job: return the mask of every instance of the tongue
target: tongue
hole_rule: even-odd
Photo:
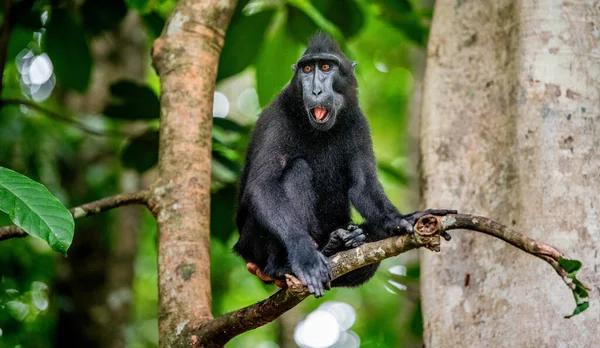
[[[324,119],[326,115],[327,112],[325,108],[320,107],[316,107],[314,110],[314,114],[316,119],[320,121]]]

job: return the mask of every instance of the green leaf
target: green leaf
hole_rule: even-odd
[[[275,12],[273,11],[264,11],[248,16],[242,13],[243,3],[239,3],[237,7],[229,27],[226,34],[224,46],[220,58],[218,69],[218,80],[232,76],[240,72],[253,63],[260,52],[265,35],[266,30]]]
[[[149,0],[125,0],[126,3],[129,8],[137,10],[141,12],[143,12],[147,9],[149,2]]]
[[[567,259],[560,257],[559,260],[559,265],[568,273],[572,273],[577,271],[581,268],[582,264],[581,262],[577,260]]]
[[[288,6],[288,19],[286,23],[287,28],[289,35],[299,43],[306,45],[309,39],[312,35],[320,29],[306,14],[296,7]]]
[[[120,159],[125,167],[132,168],[141,173],[145,172],[156,165],[158,161],[159,135],[159,131],[150,131],[132,139],[130,141],[121,153]]]
[[[401,13],[408,12],[412,11],[412,6],[409,0],[377,0],[374,2],[378,3],[383,6],[388,10],[390,10]]]
[[[249,16],[265,11],[271,10],[275,10],[279,5],[279,1],[265,0],[252,0],[248,1],[242,1],[238,2],[238,6],[242,7],[242,13],[247,16]]]
[[[18,321],[22,322],[26,319],[30,312],[30,309],[28,305],[22,302],[18,301],[9,301],[6,305],[7,311],[12,317]]]
[[[43,311],[47,310],[49,303],[47,291],[48,291],[48,286],[44,283],[35,280],[32,284],[32,290],[30,291],[32,300],[32,303],[38,310]]]
[[[578,298],[587,298],[590,296],[589,295],[586,288],[585,287],[578,279],[574,278],[572,280],[576,287],[577,288],[573,289],[574,294],[577,295]]]
[[[430,13],[426,10],[420,10],[414,9],[410,2],[406,0],[376,0],[380,7],[381,18],[389,23],[399,31],[407,38],[423,46],[427,41],[428,33],[428,29],[423,20],[428,20],[432,17],[429,17]]]
[[[319,28],[329,33],[333,38],[337,40],[340,45],[343,45],[344,38],[342,33],[337,26],[326,18],[321,11],[308,0],[288,0],[288,3],[293,6],[305,13]]]
[[[420,15],[414,12],[412,12],[405,14],[401,14],[390,12],[386,12],[382,17],[389,22],[408,39],[420,45],[425,45],[428,37],[428,29],[422,24],[422,20]]]
[[[365,21],[363,11],[358,5],[355,0],[337,0],[337,1],[328,1],[329,6],[325,11],[325,16],[340,29],[345,38],[349,38],[355,36],[363,26]]]
[[[56,197],[51,194],[44,186],[20,174],[0,166],[0,210],[8,214],[12,222],[23,229],[28,234],[46,241],[54,250],[65,253],[71,244],[74,233],[74,222],[71,214]]]
[[[244,134],[249,132],[249,127],[246,127],[230,119],[224,118],[215,117],[214,119],[213,117],[213,123],[215,127],[218,127],[224,130],[240,133]]]
[[[1,211],[0,212],[0,227],[3,226],[7,226],[12,225],[12,220],[11,222],[9,215]]]
[[[143,23],[144,23],[147,29],[149,36],[154,39],[160,36],[165,25],[165,19],[161,15],[156,12],[151,12],[142,16]]]
[[[215,237],[225,244],[235,229],[235,224],[234,220],[236,203],[237,190],[234,184],[230,184],[211,194],[211,206],[210,210],[211,214],[210,224],[211,236]]]
[[[84,92],[90,83],[92,64],[92,58],[84,32],[83,28],[75,16],[66,10],[53,10],[51,19],[47,27],[45,44],[45,49],[52,61],[54,68],[54,72],[59,82],[65,87],[73,89],[80,92]]]
[[[117,26],[127,14],[127,7],[123,0],[105,0],[101,1],[95,0],[86,0],[82,6],[81,11],[85,28],[93,35],[97,35],[104,31],[106,31],[117,27]]]
[[[573,313],[570,315],[563,317],[567,319],[577,315],[581,313],[587,309],[588,307],[589,309],[589,302],[582,302],[578,304],[577,305]]]
[[[212,157],[213,161],[217,161],[218,162],[227,169],[231,172],[235,174],[237,176],[239,175],[241,171],[241,167],[239,163],[234,160],[229,158],[220,151],[213,151],[212,153]]]
[[[409,179],[404,171],[391,165],[391,164],[380,162],[378,162],[377,165],[378,169],[383,173],[388,175],[392,178],[394,179],[400,184],[404,186],[408,186],[409,182]]]
[[[11,31],[7,52],[7,59],[12,60],[23,50],[28,48],[33,39],[34,29],[24,27],[17,25]]]
[[[37,2],[29,0],[31,1],[28,1],[13,2],[13,6],[11,11],[11,15],[13,22],[19,25],[30,29],[37,30],[42,26],[41,19],[40,6],[34,6]]]
[[[122,80],[114,84],[110,87],[111,93],[115,100],[105,108],[103,113],[109,117],[119,119],[155,119],[160,117],[160,103],[156,94],[147,85],[139,85],[135,82]]]
[[[260,105],[264,107],[272,100],[291,79],[293,75],[291,67],[298,59],[301,54],[301,50],[303,46],[292,40],[285,28],[286,17],[284,12],[278,13],[277,24],[274,30],[267,35],[266,42],[257,59],[256,66],[256,82]]]
[[[410,321],[410,333],[411,333],[413,337],[419,338],[423,337],[423,324],[422,309],[421,304],[422,303],[418,302],[413,314],[412,315]]]

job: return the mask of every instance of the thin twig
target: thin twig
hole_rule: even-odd
[[[423,216],[415,226],[415,234],[393,237],[376,242],[365,244],[357,248],[339,253],[330,258],[334,279],[346,273],[372,263],[378,262],[390,257],[398,255],[412,249],[424,247],[434,251],[440,251],[440,237],[448,238],[447,231],[457,229],[466,229],[480,232],[493,236],[510,244],[549,263],[572,290],[572,284],[565,280],[565,272],[558,263],[559,258],[570,259],[567,255],[554,247],[537,241],[511,230],[505,226],[487,218],[465,214],[451,214],[443,217],[430,215]],[[264,325],[276,319],[282,314],[295,306],[309,295],[304,287],[297,282],[290,282],[288,277],[288,288],[279,291],[270,297],[253,305],[222,315],[208,322],[199,328],[187,331],[192,345],[204,347],[221,347],[235,336]]]
[[[60,114],[52,110],[46,108],[34,102],[20,99],[0,99],[0,108],[6,105],[23,105],[44,114],[53,119],[65,122],[75,127],[88,134],[98,136],[131,137],[136,136],[140,134],[112,130],[100,131],[92,129],[87,126],[83,123],[77,120]]]
[[[108,210],[127,205],[138,204],[146,204],[148,197],[148,190],[142,190],[144,191],[128,192],[119,194],[103,198],[99,200],[91,202],[69,209],[74,219],[97,214]],[[12,238],[20,238],[28,236],[28,234],[20,228],[16,226],[7,226],[5,227],[0,227],[0,241]]]
[[[458,214],[454,215],[449,215],[443,218],[442,225],[446,225],[445,231],[456,229],[463,229],[476,231],[484,233],[502,240],[520,249],[549,263],[563,280],[571,289],[575,289],[575,284],[567,277],[567,273],[559,264],[559,258],[570,259],[565,253],[554,247],[537,241],[524,235],[514,231],[503,225],[488,218],[466,214]],[[584,284],[585,288],[591,289],[589,286]]]

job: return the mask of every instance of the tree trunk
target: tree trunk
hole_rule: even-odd
[[[575,0],[567,2],[555,0],[522,1],[510,0],[482,1],[459,1],[437,0],[429,45],[422,117],[422,189],[426,207],[456,208],[461,212],[489,216],[533,237],[557,246],[584,264],[580,277],[593,285],[592,297],[598,297],[600,288],[600,236],[598,216],[600,211],[600,87],[600,7],[597,1]],[[574,309],[573,296],[546,264],[500,241],[462,231],[453,234],[453,241],[442,244],[442,254],[422,251],[422,281],[425,342],[428,347],[486,346],[503,347],[590,347],[597,346],[600,308],[595,300],[586,312],[571,319],[562,319]]]
[[[161,347],[188,347],[199,340],[190,331],[212,318],[211,309],[210,264],[209,250],[210,236],[209,222],[210,214],[211,146],[213,97],[219,57],[224,41],[225,32],[236,5],[236,0],[180,0],[166,24],[161,37],[155,41],[153,49],[153,62],[161,80],[161,117],[159,163],[159,179],[153,191],[150,206],[157,219],[158,228],[159,328],[159,343]]]

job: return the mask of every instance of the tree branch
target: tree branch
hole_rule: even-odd
[[[53,119],[64,122],[88,134],[96,136],[130,137],[134,137],[143,133],[144,132],[133,133],[111,130],[99,131],[90,128],[83,123],[73,118],[62,115],[54,111],[44,107],[32,101],[20,99],[10,99],[0,99],[0,108],[6,105],[23,105],[29,108],[44,114]]]
[[[566,272],[562,269],[558,262],[560,258],[569,259],[567,255],[556,248],[532,239],[492,220],[482,217],[465,214],[452,214],[443,217],[428,215],[421,218],[415,226],[415,233],[411,235],[398,236],[375,242],[365,244],[357,248],[339,253],[330,258],[331,265],[334,279],[346,273],[372,263],[378,262],[416,248],[425,247],[433,251],[440,252],[440,237],[450,240],[447,231],[457,229],[466,229],[481,232],[502,240],[516,247],[549,263],[563,279],[572,290],[575,286],[566,276]],[[225,314],[210,321],[189,333],[194,347],[220,347],[237,335],[264,325],[276,319],[282,314],[295,306],[309,295],[307,291],[294,277],[288,279],[288,288],[279,291],[267,299],[250,306]]]
[[[136,204],[146,204],[149,195],[148,190],[141,190],[143,191],[121,193],[119,194],[107,197],[75,207],[69,209],[74,219],[97,214],[108,210],[127,205]],[[0,227],[0,241],[12,238],[21,238],[29,235],[19,227],[14,225],[12,226]]]

